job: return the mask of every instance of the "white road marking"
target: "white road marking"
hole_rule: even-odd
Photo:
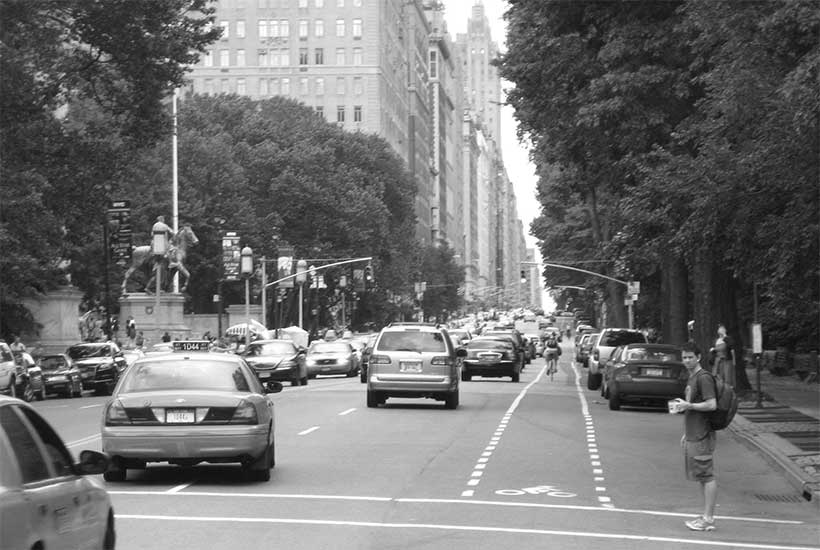
[[[685,545],[716,547],[745,548],[763,550],[818,550],[818,547],[806,547],[717,541],[712,538],[703,540],[688,538],[660,537],[644,535],[634,535],[611,533],[597,533],[586,531],[575,531],[540,529],[510,528],[482,526],[434,524],[390,523],[307,519],[228,517],[151,515],[127,514],[116,514],[116,520],[146,520],[176,522],[191,522],[212,523],[216,522],[256,524],[283,524],[360,527],[399,529],[416,529],[486,533],[502,533],[578,537],[594,539],[625,540],[680,544]]]
[[[192,485],[194,483],[190,482],[188,483],[179,485],[170,489],[165,492],[170,494],[177,493]]]
[[[67,443],[66,447],[70,448],[88,444],[97,440],[101,439],[101,434],[96,434],[84,438]]]
[[[319,426],[314,426],[312,427],[307,429],[303,431],[298,433],[298,435],[306,435],[310,433],[319,429]]]
[[[474,491],[472,490],[466,490],[462,492],[462,497],[471,497],[474,495]]]
[[[97,404],[95,404],[83,406],[79,407],[79,409],[87,409],[92,408],[101,407],[104,405],[101,403]]]
[[[337,414],[340,416],[343,416],[351,413],[357,410],[355,409],[357,408],[352,408],[348,409]]]

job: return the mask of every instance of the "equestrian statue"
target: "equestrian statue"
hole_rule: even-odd
[[[158,258],[154,256],[151,245],[146,245],[133,247],[132,252],[131,264],[125,273],[121,287],[123,295],[127,294],[127,284],[135,272],[142,271],[148,279],[144,291],[148,293],[154,293],[158,268],[162,265],[160,286],[161,292],[170,292],[171,284],[176,273],[181,273],[184,277],[184,284],[180,288],[180,292],[185,292],[190,279],[190,274],[185,265],[188,248],[199,242],[189,223],[185,223],[176,234],[166,225],[167,231],[170,238],[166,254]],[[164,226],[164,216],[158,216],[157,221]]]

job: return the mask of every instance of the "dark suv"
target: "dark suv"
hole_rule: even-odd
[[[127,368],[127,363],[122,352],[116,344],[111,342],[87,343],[76,344],[68,348],[66,353],[74,362],[81,374],[83,388],[94,388],[98,395],[110,395],[117,383],[120,373]]]

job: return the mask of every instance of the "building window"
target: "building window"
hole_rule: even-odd
[[[280,59],[279,50],[273,49],[268,52],[268,60],[270,66],[280,66]]]
[[[229,50],[225,49],[221,50],[220,51],[220,66],[225,67],[229,66]]]
[[[300,48],[299,51],[299,65],[307,65],[308,63],[309,54],[308,52],[308,48]]]
[[[279,79],[275,78],[273,78],[270,82],[270,89],[269,91],[270,95],[278,95],[280,90],[280,84]]]
[[[344,65],[345,63],[345,49],[343,48],[337,48],[336,51],[336,65]]]
[[[353,92],[355,95],[359,95],[363,94],[363,79],[360,77],[354,77],[353,82]]]
[[[229,29],[230,29],[229,22],[227,21],[220,21],[219,25],[222,30],[221,39],[228,39],[230,34]]]
[[[354,39],[360,39],[362,35],[362,19],[358,18],[353,19],[352,26],[352,32]]]
[[[246,66],[245,65],[245,50],[243,49],[238,49],[236,53],[236,65],[240,67]]]
[[[230,80],[228,79],[221,79],[220,84],[220,92],[223,93],[228,93],[231,91],[230,88]]]
[[[308,8],[308,0],[298,0],[298,8],[302,8],[304,9]]]
[[[318,77],[317,79],[316,77],[315,87],[315,91],[316,95],[324,95],[325,91],[325,87],[324,78],[322,77]]]
[[[324,61],[323,48],[316,48],[315,51],[315,64],[318,65],[323,65]]]
[[[204,88],[205,93],[208,95],[214,95],[215,91],[214,87],[214,83],[213,79],[205,79]]]
[[[245,38],[246,31],[245,22],[246,21],[242,20],[236,22],[236,32],[237,38]]]
[[[267,96],[270,94],[269,87],[269,82],[268,80],[263,78],[264,79],[260,79],[259,84],[259,95],[262,96]]]
[[[278,38],[280,35],[280,30],[279,21],[275,20],[272,20],[267,22],[269,27],[268,35],[273,38]]]
[[[362,0],[353,0],[353,3],[354,7],[361,7],[362,5]]]
[[[429,52],[429,62],[430,78],[438,78],[437,71],[437,53],[434,49]]]
[[[337,122],[342,123],[346,122],[345,121],[345,107],[343,106],[337,106]]]
[[[280,36],[283,38],[288,38],[289,36],[289,21],[287,20],[281,20],[280,23],[279,27]]]
[[[283,66],[289,66],[290,62],[289,49],[283,49],[281,50],[280,51],[280,65]]]
[[[268,66],[269,62],[268,51],[263,49],[259,49],[261,50],[257,50],[258,58],[258,65],[261,66]]]
[[[356,105],[358,106],[354,106],[354,122],[362,122],[362,106]]]
[[[281,94],[284,95],[289,95],[290,93],[290,79],[288,78],[282,78],[281,83]]]
[[[344,19],[337,19],[336,22],[336,36],[339,37],[344,37],[345,35],[345,23]]]
[[[237,84],[236,93],[240,95],[245,95],[246,93],[246,79],[242,78],[238,78],[236,84]]]
[[[346,92],[346,87],[345,78],[343,77],[338,77],[337,79],[336,90],[337,95],[344,95]]]
[[[314,23],[314,33],[316,37],[323,37],[324,35],[324,23],[322,19],[317,19]]]
[[[213,65],[213,51],[211,50],[207,50],[204,55],[203,58],[204,66],[207,67],[212,67]]]
[[[315,0],[315,2],[314,4],[316,8],[323,8],[324,6],[324,0]]]
[[[355,66],[359,66],[363,65],[363,52],[362,48],[353,48],[353,63]]]
[[[309,22],[305,19],[301,19],[299,22],[299,31],[298,29],[300,39],[307,39],[309,32]]]
[[[345,4],[344,0],[337,0],[337,7],[343,8]]]
[[[258,20],[258,35],[260,39],[268,37],[268,21],[264,20]]]
[[[316,114],[323,118],[324,118],[324,115],[323,110],[324,112],[323,106],[316,106],[315,109]]]

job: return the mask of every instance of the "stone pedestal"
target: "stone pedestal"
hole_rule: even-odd
[[[49,353],[62,353],[68,347],[81,341],[81,337],[78,324],[79,318],[79,307],[84,293],[72,286],[64,286],[38,298],[25,300],[24,304],[31,312],[35,321],[43,326],[39,334],[21,335],[24,342],[32,349],[39,342],[44,352]]]
[[[155,295],[144,293],[132,293],[120,299],[120,310],[119,319],[122,327],[130,315],[135,320],[137,334],[142,331],[146,341],[144,346],[149,347],[162,341],[162,335],[167,331],[174,340],[191,339],[191,329],[185,324],[183,312],[185,297],[180,294],[167,293],[160,294],[157,307],[157,299]]]

